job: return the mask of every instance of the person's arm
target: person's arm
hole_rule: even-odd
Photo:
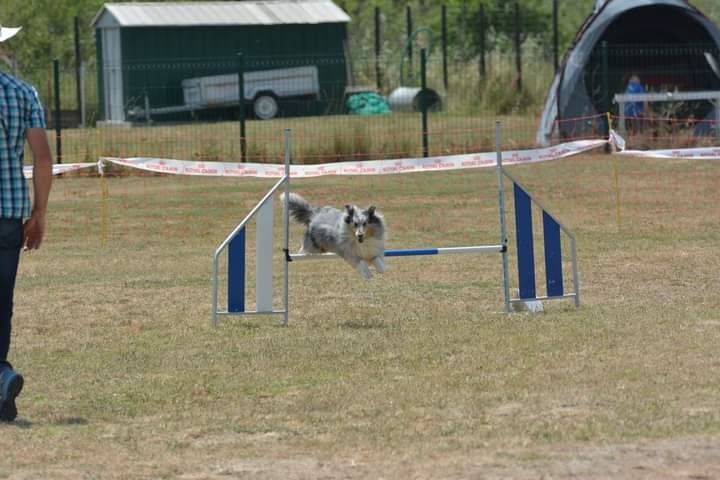
[[[37,249],[42,242],[45,230],[48,201],[52,180],[52,167],[53,161],[46,135],[45,128],[27,128],[26,137],[34,158],[33,175],[33,186],[34,198],[31,216],[24,224],[24,244],[27,249]]]

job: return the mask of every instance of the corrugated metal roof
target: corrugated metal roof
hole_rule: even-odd
[[[347,23],[351,18],[339,7],[330,0],[265,0],[259,1],[204,2],[172,2],[108,3],[104,5],[94,18],[91,25],[96,28],[119,27],[180,26],[258,25],[297,24]]]

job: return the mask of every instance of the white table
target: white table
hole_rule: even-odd
[[[629,102],[666,102],[689,101],[708,101],[713,104],[715,115],[715,128],[720,135],[720,91],[690,91],[680,92],[677,91],[673,92],[651,93],[628,93],[616,94],[613,98],[613,102],[619,104],[619,116],[620,120],[618,130],[621,135],[625,135],[625,115],[624,117],[625,104]]]

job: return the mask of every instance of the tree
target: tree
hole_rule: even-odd
[[[0,16],[4,25],[13,26],[22,26],[23,30],[6,45],[17,57],[21,72],[34,70],[41,67],[50,65],[54,58],[59,58],[62,65],[74,65],[74,16],[80,16],[81,33],[80,37],[84,60],[93,61],[95,57],[94,46],[94,36],[88,24],[103,3],[101,0],[3,0],[0,9]]]

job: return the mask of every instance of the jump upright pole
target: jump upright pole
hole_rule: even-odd
[[[291,133],[290,129],[285,129],[284,142],[285,140],[285,151],[284,155],[285,167],[285,178],[283,219],[284,237],[283,243],[286,256],[286,261],[283,262],[283,291],[284,311],[283,326],[287,326],[289,321],[289,263],[287,259],[289,252],[289,205],[290,183]]]
[[[502,150],[501,123],[496,120],[496,169],[499,213],[500,233],[500,241],[503,248],[501,253],[502,257],[503,289],[505,310],[506,314],[511,312],[511,307],[509,281],[509,270],[508,253],[507,248],[508,244],[505,209],[504,178],[502,163]]]

